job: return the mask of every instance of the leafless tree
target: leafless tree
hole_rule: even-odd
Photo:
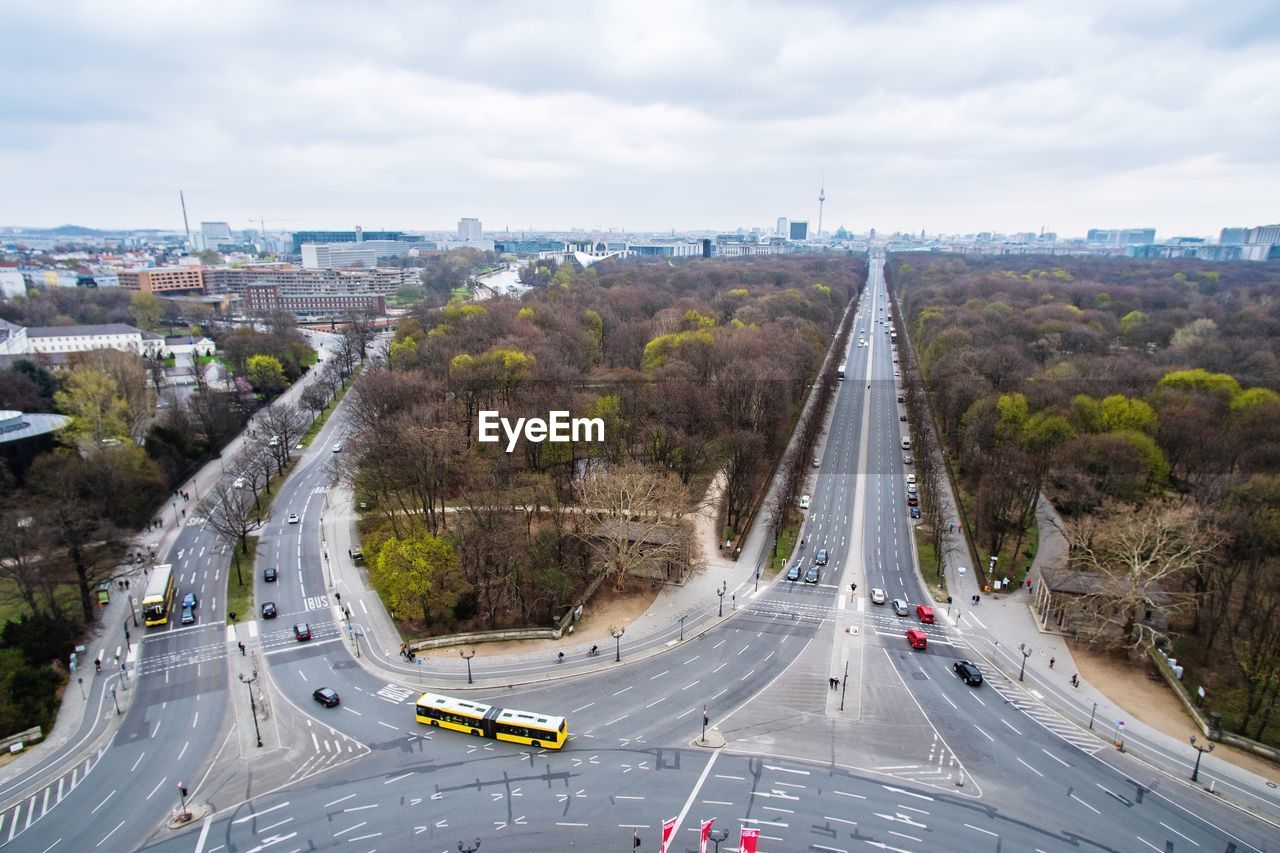
[[[267,444],[276,462],[277,472],[282,474],[289,460],[291,448],[300,440],[312,421],[311,417],[296,405],[282,402],[272,405],[259,416],[257,430],[267,436]]]
[[[592,469],[579,484],[585,524],[583,534],[602,559],[605,571],[617,588],[621,588],[632,572],[648,561],[676,561],[686,554],[686,539],[688,532],[683,520],[684,511],[689,502],[689,493],[674,474],[650,470],[633,462],[607,470]]]
[[[267,513],[259,514],[256,505],[256,498],[244,490],[232,488],[221,482],[206,500],[212,506],[206,517],[206,525],[233,547],[233,556],[239,585],[244,583],[240,570],[240,554],[248,555],[248,536],[263,525],[267,517]]]

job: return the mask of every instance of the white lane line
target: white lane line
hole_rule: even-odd
[[[690,684],[685,686],[682,690],[686,690],[691,688],[695,686],[700,683],[700,680],[696,680]]]
[[[856,826],[858,825],[857,821],[850,820],[831,816],[824,816],[823,819],[828,821],[841,823],[852,826]]]
[[[115,832],[122,826],[124,825],[125,821],[123,820],[115,826],[110,832],[99,841],[96,847],[101,847],[111,836]]]
[[[342,809],[343,813],[356,812],[373,808],[377,808],[379,805],[376,803]]]
[[[719,755],[720,749],[713,752],[677,816],[671,837],[678,837],[678,829],[689,811],[710,773]]]
[[[288,806],[290,802],[286,801],[256,813],[244,816],[240,818],[233,820],[231,824],[240,824],[245,823],[263,815]]]
[[[859,799],[866,800],[867,796],[858,794],[845,792],[837,790],[833,790],[832,793],[846,797]]]
[[[410,771],[401,775],[388,779],[384,781],[384,785],[389,784],[405,779],[414,774],[415,771]]]
[[[1160,825],[1169,831],[1177,835],[1195,846],[1200,847],[1201,845],[1189,837],[1171,827],[1167,824],[1160,822]]]
[[[167,777],[160,780],[152,790],[144,799],[149,800],[160,788],[167,780]]]
[[[617,696],[628,691],[632,689],[634,685],[630,685],[612,694],[613,696]]]
[[[328,808],[334,805],[338,804],[355,797],[356,796],[355,792],[346,796],[330,802],[323,805],[322,808]]]
[[[1039,777],[1044,778],[1044,774],[1039,771],[1024,761],[1020,757],[1016,759]]]
[[[290,822],[295,818],[292,817],[287,817],[282,820],[270,825],[257,830],[258,834],[264,833]]]
[[[998,837],[997,833],[965,823],[963,825],[965,827],[993,837]]]
[[[1005,725],[1016,734],[1020,736],[1023,734],[1020,731],[1006,720],[1005,721],[1002,717],[1001,722]]]
[[[658,678],[662,677],[668,674],[670,670],[666,670],[653,676],[651,676],[649,680],[654,680]]]
[[[1071,765],[1051,753],[1046,749],[1042,748],[1042,752],[1057,761],[1061,764],[1066,767],[1070,767]]]
[[[596,703],[592,702],[571,710],[570,713],[574,714],[587,708],[591,707]]]
[[[131,768],[130,773],[134,772],[142,760],[145,755],[145,751],[139,755],[134,764]]]
[[[1158,853],[1162,850],[1144,839],[1140,836],[1135,836],[1136,839],[1151,849],[1156,851]]]
[[[367,825],[367,821],[363,821],[355,825],[339,831],[332,834],[332,837],[336,838],[344,834],[355,830]]]
[[[113,796],[116,791],[112,790],[99,804],[92,809],[90,813],[94,814]],[[28,826],[30,822],[30,815],[28,818]],[[34,803],[34,795],[32,800]]]
[[[1096,814],[1101,814],[1100,810],[1094,807],[1078,797],[1072,792],[1069,796],[1073,799],[1088,808]]]
[[[976,729],[985,737],[990,741],[994,743],[995,742],[995,738],[988,734],[982,727],[977,724],[974,724]]]
[[[653,702],[646,705],[646,709],[651,708],[660,703],[666,700],[665,696],[658,699]]]

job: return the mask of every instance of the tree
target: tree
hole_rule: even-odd
[[[427,627],[451,615],[460,598],[470,590],[470,585],[460,571],[458,558],[449,542],[441,537],[434,537],[420,529],[403,538],[392,537],[383,544],[369,578],[393,614],[402,620],[419,614]]]
[[[26,495],[19,491],[0,504],[0,577],[12,583],[14,595],[34,614],[47,614],[61,619],[62,613],[55,596],[58,579],[56,572],[50,570],[50,562],[47,556],[49,545],[47,531],[41,520],[30,514],[31,510],[26,505]]]
[[[238,583],[243,587],[244,581],[240,574],[239,554],[248,555],[248,536],[264,524],[267,516],[258,514],[256,503],[256,494],[251,494],[242,489],[237,489],[220,482],[206,499],[212,508],[206,515],[206,525],[232,544]]]
[[[1221,540],[1194,506],[1153,503],[1135,513],[1129,506],[1108,503],[1101,512],[1068,525],[1067,536],[1070,547],[1072,569],[1096,576],[1090,592],[1073,598],[1070,607],[1089,640],[1145,650],[1166,642],[1169,636],[1161,625],[1182,613],[1192,600],[1181,591],[1186,580],[1202,569],[1204,563],[1214,557]]]
[[[165,314],[164,300],[152,293],[138,292],[132,295],[129,307],[129,312],[137,326],[148,331],[156,331],[163,327]]]
[[[580,488],[583,517],[587,523],[581,534],[603,560],[603,571],[613,582],[615,589],[621,589],[632,572],[648,561],[678,561],[685,556],[687,535],[683,523],[683,512],[689,501],[688,492],[675,476],[666,472],[657,472],[634,463],[628,463],[608,470],[593,468],[581,481]]]
[[[293,404],[285,403],[276,403],[265,410],[258,418],[258,432],[265,433],[269,450],[276,462],[277,472],[282,474],[289,460],[291,449],[299,442],[312,420],[306,413]]]
[[[112,378],[116,385],[116,392],[123,404],[122,414],[130,436],[136,438],[144,434],[155,413],[155,393],[148,381],[148,372],[144,359],[134,353],[108,348],[75,355],[75,363],[98,371]]]
[[[81,447],[94,448],[102,446],[108,439],[127,440],[130,436],[127,420],[128,407],[118,394],[118,385],[110,376],[94,369],[82,367],[73,369],[63,390],[55,393],[55,402],[61,410],[73,419],[65,434],[66,440]]]
[[[299,396],[299,402],[307,409],[314,412],[316,417],[320,415],[328,403],[330,396],[329,390],[323,382],[313,381],[308,383]]]
[[[268,396],[273,396],[281,392],[288,387],[288,381],[285,376],[280,361],[273,356],[258,354],[248,358],[246,362],[246,375],[255,390]]]

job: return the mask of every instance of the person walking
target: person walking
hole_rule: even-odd
[[[1053,669],[1055,662],[1055,658],[1051,656],[1049,660],[1049,669]]]
[[[1071,678],[1071,683],[1074,688],[1078,688],[1079,684],[1078,674],[1073,674]]]
[[[243,642],[239,640],[238,645],[239,652],[244,657],[246,653],[246,648]]]

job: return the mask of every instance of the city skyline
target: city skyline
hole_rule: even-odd
[[[448,231],[461,215],[481,218],[487,231],[592,229],[643,232],[766,226],[780,216],[817,223],[819,188],[825,189],[824,228],[937,233],[1048,231],[1081,236],[1090,228],[1154,227],[1160,235],[1215,235],[1223,227],[1275,221],[1280,184],[1280,110],[1255,83],[1277,77],[1280,16],[1261,2],[1217,8],[1186,33],[1177,26],[1195,7],[1020,4],[964,5],[923,2],[886,11],[868,4],[769,5],[645,7],[498,4],[472,16],[395,2],[353,13],[336,4],[231,7],[214,12],[165,6],[10,8],[3,13],[13,38],[0,66],[19,86],[6,87],[0,222],[12,225],[182,229],[177,190],[185,190],[191,221],[225,220],[240,228],[366,227]]]

